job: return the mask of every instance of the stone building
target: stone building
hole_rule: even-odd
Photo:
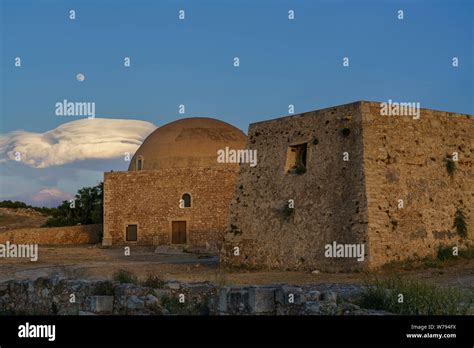
[[[104,232],[103,245],[173,245],[215,249],[219,248],[224,236],[228,223],[230,201],[234,193],[234,189],[239,167],[237,163],[218,163],[217,152],[226,147],[233,149],[245,148],[246,136],[242,131],[224,122],[209,118],[186,118],[168,124],[157,129],[149,135],[133,157],[127,172],[108,172],[104,174]]]
[[[251,124],[249,128],[247,148],[257,150],[258,164],[255,168],[242,164],[230,210],[230,222],[220,259],[226,265],[241,265],[282,269],[298,269],[338,271],[359,270],[377,267],[390,261],[435,255],[440,245],[462,247],[473,240],[474,219],[473,215],[474,199],[473,151],[474,119],[467,115],[418,108],[419,114],[402,114],[403,108],[387,114],[379,103],[364,101]],[[467,225],[467,235],[463,235],[460,221]]]

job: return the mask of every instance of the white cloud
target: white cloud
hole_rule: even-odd
[[[145,139],[156,127],[152,123],[136,120],[94,118],[77,120],[63,124],[56,128],[43,133],[38,133],[22,131],[16,131],[0,136],[0,163],[9,160],[15,160],[16,153],[21,153],[21,163],[36,168],[43,168],[61,165],[79,160],[94,159],[110,159],[123,157],[126,152],[133,154]]]
[[[56,206],[63,202],[64,200],[68,200],[73,198],[74,196],[70,194],[63,192],[56,188],[45,188],[25,199],[26,202],[35,206]]]

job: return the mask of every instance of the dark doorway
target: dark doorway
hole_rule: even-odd
[[[172,244],[186,244],[186,221],[172,221]]]
[[[137,241],[137,225],[135,224],[131,225],[127,225],[126,228],[126,241]]]

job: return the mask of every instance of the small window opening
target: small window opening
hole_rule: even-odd
[[[144,157],[140,156],[137,158],[136,167],[137,171],[139,171],[143,170],[143,158]]]
[[[296,145],[288,147],[286,163],[285,168],[285,172],[290,173],[302,174],[306,172],[307,160],[307,143]]]
[[[190,194],[187,193],[183,194],[182,199],[182,200],[184,208],[192,207],[191,206],[191,198]]]

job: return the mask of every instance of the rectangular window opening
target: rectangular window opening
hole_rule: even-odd
[[[302,144],[294,145],[288,147],[287,154],[285,169],[286,174],[287,173],[302,174],[306,172],[307,158],[307,143]]]

